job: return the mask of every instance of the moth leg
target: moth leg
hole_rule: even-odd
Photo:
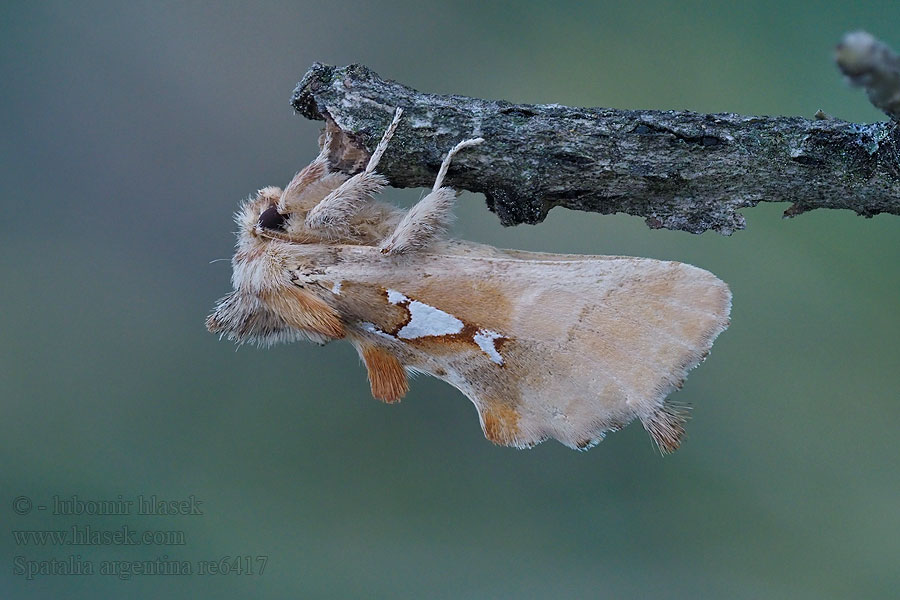
[[[393,353],[377,345],[361,343],[356,347],[366,366],[372,393],[374,397],[387,403],[396,403],[408,392],[408,384],[406,372],[399,360]]]
[[[452,219],[452,210],[456,195],[456,191],[448,187],[441,187],[454,155],[464,148],[480,144],[484,141],[482,137],[462,141],[450,150],[442,163],[431,192],[408,211],[390,236],[381,243],[380,249],[383,254],[398,254],[423,248],[444,232]]]
[[[348,228],[350,220],[369,199],[387,185],[387,179],[374,171],[398,125],[402,112],[402,108],[397,108],[392,121],[370,158],[364,170],[348,179],[330,193],[311,209],[306,216],[306,225],[312,229],[340,232]]]
[[[314,160],[296,174],[280,195],[276,205],[277,212],[282,215],[307,211],[326,195],[338,187],[347,180],[347,176],[342,173],[330,171],[328,158],[333,149],[334,139],[333,131],[334,125],[328,122],[321,144],[320,152]]]

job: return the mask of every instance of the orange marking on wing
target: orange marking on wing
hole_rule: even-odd
[[[475,340],[475,336],[485,328],[468,322],[452,313],[436,307],[440,310],[458,319],[463,323],[463,327],[459,332],[425,336],[402,340],[406,343],[424,349],[429,353],[443,355],[454,354],[461,351],[476,349],[480,353],[486,353]],[[397,311],[402,311],[402,318],[397,318],[387,327],[381,329],[396,338],[402,329],[408,325],[413,318],[409,308],[410,302],[418,300],[414,298],[408,298],[402,302],[392,303],[388,300],[388,289],[380,288],[380,300],[384,301],[386,306]],[[505,343],[509,341],[509,337],[499,335],[491,340],[498,354]],[[496,366],[505,368],[505,363]]]
[[[362,356],[366,366],[373,396],[378,399],[388,403],[393,403],[399,401],[409,389],[405,370],[396,356],[383,348],[376,346],[365,346],[362,350]]]
[[[355,282],[351,280],[343,280],[341,284],[340,296],[334,298],[334,302],[344,314],[352,314],[356,319],[371,322],[380,330],[393,335],[403,327],[410,319],[410,313],[406,307],[391,304],[387,301],[384,289],[378,286]]]
[[[478,344],[475,340],[475,335],[481,331],[480,327],[463,322],[465,327],[459,333],[402,340],[413,346],[426,350],[430,353],[437,355],[452,355],[460,352],[474,350],[488,360],[494,360]],[[500,336],[492,339],[496,353],[505,356],[500,351],[511,338]],[[494,363],[495,367],[499,369],[507,366],[505,361],[501,364]]]
[[[519,416],[517,412],[514,408],[503,405],[496,405],[482,410],[482,418],[485,437],[492,442],[499,445],[513,445],[519,433]]]
[[[317,297],[295,286],[287,286],[260,296],[286,322],[291,326],[303,330],[310,330],[327,337],[335,339],[343,338],[345,334],[343,325],[337,312]]]
[[[484,280],[468,277],[448,281],[444,278],[437,278],[423,283],[421,287],[411,298],[440,309],[466,322],[478,323],[482,327],[498,331],[508,330],[510,326],[509,318],[514,313],[513,309],[514,303],[508,299],[508,291],[503,286]]]

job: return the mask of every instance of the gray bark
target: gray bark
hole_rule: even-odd
[[[431,187],[444,154],[462,138],[483,137],[486,142],[456,155],[446,183],[454,188],[484,193],[488,206],[505,225],[540,222],[553,206],[610,214],[620,212],[644,217],[650,227],[701,233],[710,229],[726,235],[744,227],[745,219],[738,211],[762,201],[794,203],[785,213],[788,217],[817,208],[844,208],[868,217],[882,212],[900,214],[900,127],[892,122],[861,125],[828,118],[813,120],[795,117],[763,117],[671,111],[631,110],[516,104],[450,95],[426,94],[381,77],[362,65],[334,67],[316,63],[308,71],[293,93],[292,106],[306,118],[332,121],[343,133],[347,156],[374,150],[396,107],[403,107],[403,119],[378,168],[394,187]],[[347,169],[352,161],[333,157],[334,167]]]

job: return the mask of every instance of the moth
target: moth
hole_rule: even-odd
[[[322,344],[344,338],[354,345],[366,367],[373,397],[392,404],[407,394],[409,373],[426,373],[449,383],[474,402],[485,437],[496,444],[526,449],[551,437],[574,449],[587,449],[637,417],[663,452],[675,451],[683,437],[687,411],[666,398],[681,385],[688,372],[706,357],[714,340],[729,324],[731,294],[726,284],[705,270],[684,263],[620,256],[589,256],[504,250],[445,236],[457,192],[442,185],[455,154],[485,141],[480,138],[461,141],[446,154],[430,193],[406,212],[373,198],[389,182],[375,170],[401,119],[399,107],[374,152],[352,145],[330,121],[320,139],[320,154],[282,189],[267,186],[243,204],[235,216],[239,229],[232,275],[233,291],[220,300],[206,322],[208,330],[235,341],[262,345],[306,339]],[[333,166],[337,161],[353,164],[348,175]]]

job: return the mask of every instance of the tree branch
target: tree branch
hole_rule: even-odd
[[[291,103],[306,118],[329,121],[343,132],[341,156],[332,156],[333,166],[349,171],[361,152],[371,153],[391,120],[395,106],[404,108],[403,119],[378,168],[395,187],[430,187],[446,152],[463,138],[484,137],[486,143],[456,155],[448,177],[448,186],[486,194],[488,207],[507,225],[541,222],[553,206],[610,214],[620,212],[644,217],[651,228],[664,228],[699,233],[710,229],[728,235],[746,224],[739,210],[762,201],[794,203],[785,213],[789,217],[815,208],[846,208],[868,217],[884,212],[900,215],[900,126],[890,123],[860,125],[833,119],[810,120],[794,117],[756,117],[731,114],[699,114],[687,111],[646,111],[515,104],[450,95],[425,94],[379,76],[361,64],[338,68],[315,63],[298,84]]]

